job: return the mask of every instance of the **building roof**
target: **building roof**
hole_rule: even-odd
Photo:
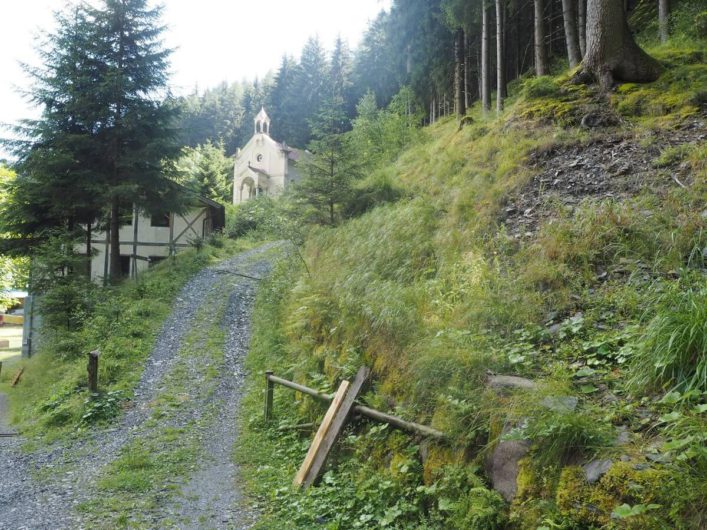
[[[260,111],[255,118],[255,121],[258,122],[262,121],[263,122],[267,122],[271,121],[265,110],[262,106]]]

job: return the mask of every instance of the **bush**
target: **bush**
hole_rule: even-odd
[[[264,196],[250,200],[235,207],[229,209],[226,227],[226,233],[229,238],[239,238],[256,231],[269,231],[273,230],[276,224],[277,218],[274,200]]]
[[[634,356],[631,366],[629,385],[634,391],[651,390],[668,387],[674,390],[685,391],[690,390],[707,391],[707,289],[681,291],[678,286],[659,300],[657,312],[648,324],[641,341],[641,347]]]

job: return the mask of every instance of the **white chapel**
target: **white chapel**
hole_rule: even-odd
[[[254,120],[254,135],[243,148],[238,150],[235,156],[234,179],[234,191],[233,204],[239,204],[261,195],[278,196],[290,185],[298,181],[300,177],[296,167],[306,152],[289,147],[284,143],[280,143],[270,138],[270,127],[271,121],[263,107]]]

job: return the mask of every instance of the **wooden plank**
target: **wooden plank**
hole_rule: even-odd
[[[347,420],[351,413],[355,402],[364,384],[371,371],[366,367],[361,367],[358,372],[320,445],[319,449],[314,456],[310,469],[302,485],[305,489],[311,486],[318,478],[329,454],[345,425]]]
[[[292,484],[297,487],[302,486],[310,471],[314,458],[318,451],[325,436],[345,397],[349,387],[349,382],[345,380],[341,384],[335,395],[333,400],[317,432],[306,456]]]
[[[11,387],[15,387],[19,382],[21,378],[24,371],[24,367],[22,367],[16,374],[13,379],[11,383]]]

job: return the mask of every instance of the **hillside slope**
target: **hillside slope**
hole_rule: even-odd
[[[281,267],[259,295],[250,364],[255,374],[267,369],[329,391],[364,363],[374,368],[373,384],[363,399],[369,404],[448,432],[449,444],[436,444],[371,424],[352,424],[319,487],[304,495],[285,488],[305,454],[311,433],[286,430],[288,426],[313,420],[322,412],[317,404],[280,393],[275,404],[280,425],[266,428],[260,418],[260,378],[254,379],[244,424],[246,445],[238,457],[250,469],[252,494],[266,496],[271,506],[261,528],[286,524],[288,528],[697,528],[705,526],[707,454],[705,447],[707,372],[707,149],[705,49],[653,49],[666,70],[660,80],[650,85],[624,85],[608,96],[568,83],[569,77],[528,79],[519,85],[504,115],[484,117],[477,110],[472,124],[462,128],[452,119],[428,127],[420,141],[368,180],[392,183],[404,198],[377,208],[334,229],[319,229],[311,235],[303,252],[309,272],[294,263]],[[528,381],[499,378],[498,374],[522,377]]]

